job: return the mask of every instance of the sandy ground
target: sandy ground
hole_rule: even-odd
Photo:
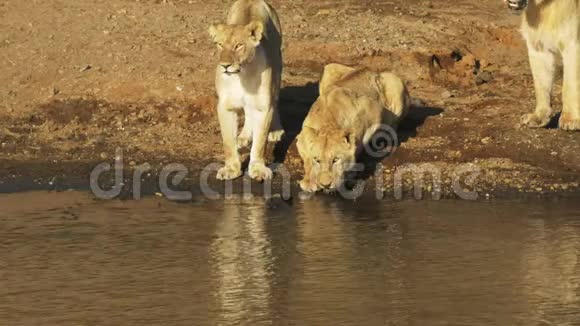
[[[0,0],[0,190],[8,191],[70,183],[87,184],[89,172],[97,163],[112,161],[116,148],[122,151],[126,169],[149,162],[157,172],[166,163],[179,162],[192,169],[192,181],[205,164],[222,161],[221,140],[214,107],[216,103],[213,82],[215,51],[207,33],[208,24],[221,21],[231,1],[167,0],[40,0],[22,1]],[[391,181],[398,168],[408,163],[431,164],[442,171],[444,186],[450,184],[452,172],[467,163],[481,168],[482,173],[475,182],[475,189],[493,195],[521,193],[546,194],[577,193],[580,179],[580,133],[563,132],[555,128],[534,130],[518,127],[519,117],[534,108],[532,77],[528,67],[525,47],[517,30],[519,19],[508,12],[500,0],[380,1],[355,0],[331,1],[271,0],[281,16],[285,36],[283,90],[280,104],[287,133],[292,137],[299,130],[300,122],[316,97],[316,84],[323,66],[331,62],[365,66],[378,70],[390,69],[405,79],[413,96],[422,100],[426,106],[415,108],[400,130],[401,147],[384,162],[383,176]],[[301,177],[301,162],[289,137],[287,155],[284,146],[277,147],[278,159],[283,158],[297,181]],[[559,83],[555,91],[555,107],[561,107]]]

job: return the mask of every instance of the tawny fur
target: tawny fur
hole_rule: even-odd
[[[407,90],[402,80],[395,75],[387,72],[378,73],[365,69],[357,69],[338,64],[330,64],[325,67],[320,84],[320,96],[313,105],[305,121],[297,142],[298,151],[304,163],[304,178],[299,184],[304,191],[313,192],[323,189],[334,190],[342,184],[345,172],[355,163],[364,146],[378,129],[386,125],[395,128],[408,111],[409,99]]]
[[[530,127],[545,127],[552,118],[554,111],[551,104],[551,96],[554,82],[555,64],[555,55],[562,55],[564,70],[563,93],[563,107],[559,122],[559,127],[564,130],[580,130],[580,5],[578,0],[530,0],[524,14],[522,25],[522,33],[527,42],[530,64],[534,79],[536,98],[536,108],[534,113],[524,115],[521,122]]]
[[[228,180],[242,176],[240,155],[237,148],[247,146],[251,143],[249,174],[251,178],[259,180],[271,179],[273,173],[265,164],[265,150],[268,141],[277,142],[282,138],[284,132],[280,122],[277,105],[281,81],[282,67],[282,33],[279,19],[274,9],[263,0],[238,0],[232,6],[228,14],[226,24],[214,25],[209,28],[209,33],[218,47],[219,55],[219,63],[216,69],[216,88],[219,99],[217,108],[225,155],[225,166],[217,172],[217,179]],[[238,136],[237,123],[239,110],[243,110],[245,118],[243,129]]]

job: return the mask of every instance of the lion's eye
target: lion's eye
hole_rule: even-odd
[[[319,158],[315,158],[313,159],[316,164],[320,164],[320,159]]]
[[[339,162],[340,160],[340,158],[336,157],[338,158],[334,158],[333,160],[333,164],[335,164]]]
[[[221,43],[216,43],[217,47],[221,49],[222,47],[223,49],[223,44]]]
[[[243,48],[244,45],[242,44],[238,44],[235,46],[235,50],[239,50]]]

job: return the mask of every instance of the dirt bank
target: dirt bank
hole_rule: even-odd
[[[178,162],[190,168],[194,180],[205,164],[222,161],[220,134],[214,111],[215,99],[213,88],[214,50],[206,31],[208,24],[221,20],[230,1],[166,0],[62,1],[50,0],[41,2],[0,0],[0,189],[4,191],[51,187],[57,183],[63,186],[86,186],[91,168],[104,161],[110,163],[118,149],[122,151],[126,169],[148,162],[158,171],[167,163]],[[453,172],[468,163],[480,167],[481,173],[475,182],[475,190],[493,195],[512,193],[554,194],[578,192],[580,176],[580,133],[566,133],[554,128],[535,130],[518,128],[519,117],[534,107],[532,78],[528,67],[525,48],[517,31],[518,18],[510,15],[499,0],[409,1],[280,1],[271,1],[281,15],[285,36],[285,68],[281,107],[286,127],[292,136],[316,95],[316,83],[323,66],[330,61],[393,70],[406,80],[413,96],[424,101],[425,107],[417,107],[401,129],[399,150],[384,161],[383,178],[391,181],[400,167],[412,163],[441,170],[444,189],[450,187]],[[282,159],[297,180],[302,170],[295,148],[289,141],[289,152],[283,147],[277,149],[278,159]],[[556,86],[555,106],[560,107],[561,86]],[[387,191],[392,183],[386,182]]]

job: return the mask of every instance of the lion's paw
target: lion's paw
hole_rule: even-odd
[[[272,179],[273,173],[271,169],[265,166],[265,164],[261,163],[250,163],[249,172],[249,176],[253,179],[259,181],[265,181],[270,180]]]
[[[281,130],[278,130],[269,132],[268,137],[268,141],[274,143],[276,143],[282,140],[283,137],[285,132],[282,128]]]
[[[540,117],[535,113],[531,113],[533,114],[526,114],[521,117],[521,123],[526,126],[532,128],[541,128],[545,127],[549,124],[550,120],[551,119],[549,115]]]
[[[240,168],[238,167],[228,166],[226,165],[218,170],[216,177],[216,179],[221,180],[232,180],[237,178],[241,176],[242,172]]]
[[[575,131],[580,130],[580,118],[573,118],[571,115],[563,113],[560,118],[559,121],[559,128],[563,130],[570,131]]]

